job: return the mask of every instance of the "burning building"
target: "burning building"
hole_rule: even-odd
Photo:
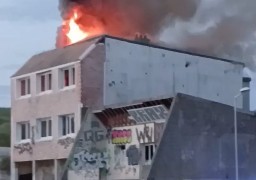
[[[63,24],[59,27],[56,47],[62,47],[99,34],[105,34],[128,39],[133,39],[136,33],[148,34],[152,38],[156,40],[157,35],[162,31],[165,26],[167,21],[169,22],[169,17],[174,16],[183,19],[189,18],[196,10],[196,1],[186,0],[162,0],[161,3],[151,0],[134,1],[124,0],[120,1],[112,0],[105,1],[101,0],[60,0],[60,4],[59,8],[63,19]],[[185,3],[187,7],[187,11],[184,11],[183,3]]]
[[[12,157],[12,178],[25,179],[57,179],[66,175],[69,179],[90,177],[90,175],[99,180],[103,175],[112,179],[127,179],[125,171],[131,179],[140,179],[148,174],[150,169],[154,152],[161,136],[154,133],[151,129],[163,128],[174,97],[179,92],[227,105],[232,105],[234,96],[243,85],[243,63],[186,52],[146,43],[118,38],[111,36],[99,36],[64,47],[37,54],[25,63],[14,75],[11,80],[12,88],[12,135],[11,139],[12,145],[11,151]],[[117,152],[124,161],[119,167],[120,172],[113,169],[108,171],[98,171],[108,166],[111,158],[111,163],[115,163],[114,159]],[[137,152],[141,152],[144,147],[146,160],[138,162],[132,158],[128,161],[127,157],[141,157]],[[79,152],[85,154],[88,161],[75,159],[73,155],[79,156]],[[103,158],[101,162],[94,163],[93,155]],[[68,171],[62,172],[71,166],[70,161],[75,171]],[[242,100],[237,104],[242,107]],[[151,138],[151,140],[146,142],[146,138]],[[82,169],[87,170],[78,173]],[[135,137],[139,135],[139,140]],[[86,152],[83,150],[88,147]],[[105,151],[109,147],[109,151]]]

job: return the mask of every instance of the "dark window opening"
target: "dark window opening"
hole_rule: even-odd
[[[73,80],[72,84],[74,85],[75,83],[75,68],[72,68],[72,79],[73,77],[72,81]]]
[[[47,135],[47,122],[46,121],[42,121],[41,124],[41,137],[46,137]]]
[[[26,124],[21,124],[21,140],[25,140],[26,138]]]
[[[66,119],[64,115],[62,118],[62,135],[66,135],[67,134],[66,129]]]
[[[121,150],[125,150],[126,148],[126,146],[124,145],[117,145],[117,148],[118,146]]]
[[[64,86],[69,86],[69,70],[64,70]]]
[[[74,118],[71,118],[71,133],[74,133],[75,131]]]
[[[50,91],[52,88],[52,75],[50,73],[48,76],[49,80],[48,81],[49,84],[48,85]]]
[[[41,91],[45,91],[45,76],[43,74],[41,77]]]
[[[51,120],[48,121],[49,125],[48,123],[49,127],[49,134],[47,135],[52,136],[52,125]]]
[[[148,161],[149,159],[149,146],[145,146],[145,160]]]

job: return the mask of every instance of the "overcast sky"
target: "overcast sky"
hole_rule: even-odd
[[[9,77],[29,58],[34,54],[50,49],[54,48],[55,44],[56,31],[57,27],[61,22],[58,9],[58,0],[45,0],[41,1],[35,0],[1,0],[0,7],[0,73],[1,77],[0,86],[0,106],[10,106],[9,85],[10,79]]]
[[[9,90],[10,76],[33,55],[42,51],[54,48],[55,45],[56,31],[61,22],[58,9],[58,0],[45,0],[41,1],[35,0],[1,0],[0,7],[0,73],[1,77],[0,86],[0,107],[10,106],[10,99]],[[256,82],[255,79],[252,83],[252,88],[251,94],[253,95],[251,101],[252,109],[256,109]],[[256,73],[249,72],[252,77],[256,77]]]

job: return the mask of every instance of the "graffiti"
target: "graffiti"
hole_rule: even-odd
[[[126,152],[126,156],[128,157],[128,165],[133,165],[131,166],[138,165],[139,165],[140,155],[139,149],[135,146],[137,145],[133,145],[129,147]]]
[[[114,170],[119,170],[117,171],[123,172],[123,171],[126,167],[125,163],[125,159],[123,158],[127,158],[125,156],[125,152],[120,148],[116,146],[115,145],[114,154]]]
[[[137,128],[136,127],[136,132],[137,138],[140,144],[141,143],[148,143],[153,142],[153,127],[150,127],[145,124],[144,125],[143,131],[141,131]]]
[[[97,142],[107,139],[107,133],[103,130],[100,128],[100,123],[97,121],[92,121],[91,124],[91,129],[87,131],[84,131],[84,141],[87,142]]]
[[[157,105],[157,106],[148,107],[136,109],[128,110],[128,112],[133,119],[138,123],[155,122],[153,121],[160,120],[164,120],[166,119],[168,115],[168,111],[165,106],[161,105]]]
[[[73,161],[71,165],[74,170],[91,169],[106,168],[108,164],[109,157],[107,153],[108,152],[90,152],[87,150],[85,150],[78,153],[74,154],[73,159]]]
[[[88,130],[90,131],[85,131],[84,134],[84,140],[87,142],[98,142],[103,140],[106,139],[106,133],[102,130],[95,131],[93,130]]]
[[[117,179],[121,176],[125,176],[128,179],[138,179],[139,177],[139,167],[134,166],[139,163],[139,159],[140,157],[138,148],[134,145],[129,147],[128,151],[124,150],[117,146],[115,146],[113,160],[113,165],[111,166],[111,170],[109,174],[107,175],[111,176],[110,179]]]
[[[84,174],[84,178],[87,179],[99,179],[99,170],[93,169],[89,169],[85,170]]]
[[[159,142],[163,133],[164,127],[164,123],[155,123],[154,129],[155,141],[155,142]]]
[[[75,140],[74,139],[70,137],[66,137],[65,139],[60,139],[58,140],[58,144],[61,144],[59,145],[64,146],[65,149],[67,149],[70,145],[74,143]]]
[[[23,154],[25,152],[29,152],[27,153],[32,154],[33,153],[33,149],[32,148],[31,143],[27,142],[29,143],[25,143],[19,144],[14,146],[15,149],[17,149],[19,154]]]
[[[111,134],[112,140],[112,144],[124,144],[131,143],[132,139],[132,133],[131,129],[126,130],[126,129],[122,130],[113,130]]]

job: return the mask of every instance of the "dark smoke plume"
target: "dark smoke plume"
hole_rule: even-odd
[[[105,33],[126,38],[132,38],[138,32],[148,34],[156,41],[161,41],[173,47],[190,51],[221,57],[243,61],[250,67],[254,67],[254,61],[256,46],[256,10],[256,0],[60,0],[60,11],[63,19],[67,18],[71,9],[78,6],[82,9],[85,15],[80,21],[82,25],[99,26],[104,28]]]

